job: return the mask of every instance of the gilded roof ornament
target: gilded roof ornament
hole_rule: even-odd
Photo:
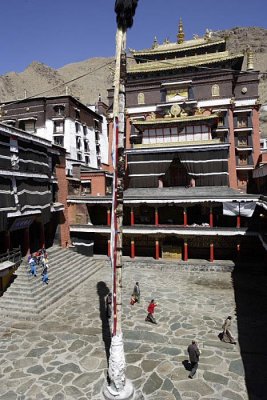
[[[250,70],[254,70],[254,54],[251,48],[250,47],[249,45],[246,50],[247,58],[247,68],[248,72]]]
[[[212,30],[208,29],[206,29],[204,37],[206,40],[210,40],[212,36]]]
[[[184,42],[185,34],[184,35],[183,25],[182,18],[180,18],[178,31],[177,38],[177,43],[180,44]]]
[[[152,49],[153,49],[157,47],[158,47],[159,44],[158,43],[157,37],[155,35],[154,40],[152,45]]]

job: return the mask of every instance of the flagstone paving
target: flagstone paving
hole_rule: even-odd
[[[179,271],[175,268],[147,268],[132,262],[123,269],[123,324],[125,353],[127,366],[126,375],[133,383],[136,390],[136,399],[171,400],[225,399],[238,400],[248,400],[244,376],[244,371],[238,344],[236,346],[220,342],[217,336],[226,316],[231,315],[235,316],[235,300],[231,272],[201,272]],[[69,400],[102,399],[102,389],[106,379],[107,369],[106,355],[109,347],[108,323],[105,318],[104,297],[111,287],[111,269],[106,266],[69,294],[46,317],[38,321],[3,320],[1,324],[0,337],[0,400]],[[192,339],[197,339],[201,352],[200,362],[196,377],[192,380],[188,379],[188,358],[186,349]],[[158,304],[155,315],[158,325],[153,325],[145,321],[147,304],[153,297]],[[140,281],[141,299],[140,304],[130,305],[130,297],[135,281]],[[237,337],[236,317],[233,317],[233,334]]]

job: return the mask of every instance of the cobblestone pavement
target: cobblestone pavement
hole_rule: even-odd
[[[134,383],[137,399],[170,400],[226,399],[237,400],[248,399],[244,377],[244,371],[238,344],[236,346],[220,342],[218,338],[224,318],[229,315],[233,315],[233,334],[237,336],[235,312],[235,302],[231,272],[199,272],[179,271],[173,268],[145,268],[137,264],[126,265],[123,273],[124,299],[123,316],[124,343],[127,366],[127,377]],[[67,295],[61,304],[40,321],[12,321],[4,320],[1,325],[0,338],[0,400],[39,400],[43,399],[62,400],[102,399],[102,391],[107,371],[105,344],[107,348],[110,340],[106,334],[107,325],[105,321],[104,298],[108,291],[111,282],[110,267],[106,266],[74,291]],[[200,363],[196,376],[193,380],[188,379],[188,358],[186,348],[193,338],[198,341],[201,351]],[[145,322],[147,304],[153,297],[158,304],[155,315],[159,324],[155,325]],[[131,292],[135,282],[139,280],[141,289],[141,302],[133,306],[129,304]]]

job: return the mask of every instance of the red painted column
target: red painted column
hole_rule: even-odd
[[[157,261],[160,257],[159,245],[159,241],[157,239],[155,242],[155,258]]]
[[[107,210],[107,226],[111,226],[111,213],[109,207]]]
[[[110,246],[110,240],[108,240],[108,247],[107,252],[109,254],[107,254],[109,258],[111,256],[111,252],[110,249],[111,251]]]
[[[40,248],[45,248],[45,235],[44,226],[43,222],[40,222],[39,227],[40,225]]]
[[[24,229],[24,247],[23,251],[25,252],[25,255],[30,255],[30,244],[29,231],[29,227]]]
[[[133,240],[131,240],[131,258],[135,258],[135,241]]]
[[[212,228],[214,226],[213,223],[213,210],[211,206],[210,208],[209,223],[210,227]]]
[[[184,225],[185,226],[187,226],[187,209],[188,208],[184,207],[183,215]]]
[[[237,222],[236,227],[239,228],[240,228],[241,224],[241,219],[240,215],[237,215]]]
[[[10,233],[11,232],[7,231],[5,233],[5,239],[4,237],[5,242],[5,246],[6,250],[9,250],[11,247],[10,237]]]
[[[131,207],[130,216],[130,223],[132,227],[135,223],[134,213],[134,209],[135,208]]]
[[[210,262],[213,262],[214,260],[214,244],[212,243],[210,243]]]
[[[155,211],[155,225],[158,226],[159,224],[159,220],[158,209],[156,206]]]
[[[188,261],[188,244],[186,240],[184,242],[184,261]]]

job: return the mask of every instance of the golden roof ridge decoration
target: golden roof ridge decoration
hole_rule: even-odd
[[[202,55],[187,57],[158,61],[151,61],[144,63],[136,64],[129,67],[127,73],[130,74],[146,72],[161,71],[174,69],[187,68],[193,66],[211,64],[215,62],[225,61],[232,60],[240,58],[244,58],[244,54],[229,55],[228,51],[223,52]]]
[[[213,45],[225,44],[225,39],[213,40],[207,41],[206,39],[202,38],[194,38],[194,39],[186,41],[180,44],[172,42],[167,43],[159,44],[155,47],[150,48],[141,50],[129,49],[130,52],[134,55],[144,55],[151,54],[151,55],[155,54],[176,52],[180,52],[186,50],[201,48],[209,47]]]

